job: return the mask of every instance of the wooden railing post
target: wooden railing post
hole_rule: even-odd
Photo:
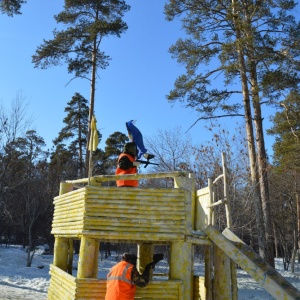
[[[209,204],[210,206],[213,202],[213,183],[212,178],[208,178],[208,182],[209,196]],[[206,225],[212,225],[214,222],[214,213],[213,208],[209,208],[208,213],[208,224]]]
[[[183,299],[193,299],[193,285],[194,287],[193,280],[193,247],[192,243],[179,241],[177,242],[172,242],[170,252],[170,265],[169,278],[172,280],[181,280],[184,286],[183,291]]]
[[[141,243],[139,244],[138,245],[138,255],[137,267],[140,273],[143,273],[145,266],[152,261],[154,252],[154,245],[151,243]],[[150,279],[152,279],[152,275],[151,273]]]
[[[77,278],[97,278],[97,275],[95,270],[98,269],[98,262],[99,244],[95,239],[84,236],[81,239],[79,258],[78,265],[78,269]]]
[[[69,239],[64,237],[55,237],[54,252],[53,264],[58,267],[64,271],[67,271],[68,267],[68,263],[69,245]]]
[[[215,275],[214,280],[214,299],[219,300],[223,300],[232,299],[231,287],[230,264],[230,259],[223,251],[223,249],[220,249],[218,246],[214,245],[214,271]]]
[[[213,246],[211,245],[207,246],[205,246],[205,278],[204,282],[205,290],[205,298],[203,299],[209,300],[213,299]]]
[[[225,153],[222,153],[222,163],[224,179],[224,191],[225,205],[227,224],[227,228],[231,229],[232,231],[232,223],[231,208],[229,190],[229,186],[227,174],[227,164],[226,157]],[[237,300],[238,298],[237,278],[236,265],[234,261],[230,260],[231,280],[231,286],[232,300]]]
[[[61,182],[60,185],[59,195],[61,195],[69,192],[73,190],[73,184],[71,183]]]
[[[177,279],[182,280],[184,287],[183,295],[183,299],[193,299],[193,246],[191,242],[180,241],[176,242],[172,242],[170,254],[170,279]],[[189,196],[187,196],[191,198],[186,200],[186,231],[191,233],[194,227],[194,212],[191,211],[192,207],[193,207],[195,211],[195,198],[195,189],[193,175],[189,175],[190,178],[184,176],[174,177],[174,187],[186,190],[190,192]]]

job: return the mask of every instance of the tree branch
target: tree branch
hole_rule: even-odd
[[[205,120],[218,118],[227,117],[244,117],[244,115],[240,114],[231,114],[227,115],[221,115],[217,116],[205,117],[198,118],[188,129],[185,133],[186,133],[194,126],[195,126],[196,123],[201,120]]]

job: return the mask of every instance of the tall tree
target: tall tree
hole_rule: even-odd
[[[127,24],[121,19],[130,8],[125,1],[117,0],[65,0],[64,10],[54,17],[57,22],[69,26],[63,31],[53,30],[54,39],[50,40],[44,40],[43,44],[37,48],[36,54],[32,56],[32,60],[35,66],[44,69],[52,65],[57,65],[63,62],[67,62],[69,73],[73,73],[76,78],[86,78],[90,74],[90,82],[91,87],[90,96],[88,139],[90,136],[90,126],[94,110],[96,83],[96,73],[98,69],[105,69],[109,63],[110,57],[104,53],[100,47],[103,38],[110,36],[115,36],[120,37],[121,34],[127,30]],[[90,154],[87,148],[87,167]]]
[[[300,94],[297,92],[292,92],[285,100],[281,102],[281,106],[282,110],[277,112],[275,116],[272,118],[273,126],[268,132],[270,134],[276,136],[275,142],[273,146],[274,154],[275,172],[284,174],[285,178],[291,178],[290,183],[291,184],[287,189],[286,196],[289,192],[291,194],[290,199],[294,200],[294,209],[296,206],[297,218],[297,226],[295,226],[297,233],[294,238],[294,246],[292,260],[292,271],[294,271],[294,262],[296,254],[296,250],[300,248],[300,194],[299,185],[300,157]]]
[[[175,87],[168,96],[169,101],[186,101],[188,107],[196,108],[201,115],[200,119],[230,116],[245,116],[252,181],[254,189],[259,182],[259,192],[254,199],[256,203],[257,225],[260,232],[260,253],[270,264],[274,265],[272,233],[270,221],[270,213],[267,170],[267,157],[265,148],[261,107],[262,102],[269,103],[280,96],[280,91],[294,87],[299,83],[299,77],[296,72],[297,68],[295,61],[299,53],[297,38],[300,32],[300,27],[293,16],[287,14],[297,5],[294,1],[219,1],[201,1],[195,0],[189,1],[169,0],[165,7],[165,11],[168,19],[173,20],[176,16],[181,16],[181,20],[188,37],[179,41],[169,49],[175,58],[186,66],[186,74],[180,76],[175,83]],[[215,82],[217,77],[223,80],[223,89],[220,81]],[[280,74],[280,80],[276,80],[275,74]],[[241,88],[233,88],[240,82]],[[262,209],[263,215],[259,215]]]
[[[78,176],[83,179],[85,167],[85,157],[87,141],[88,119],[89,109],[87,104],[88,102],[83,96],[78,93],[75,93],[71,100],[67,104],[65,111],[67,114],[63,121],[65,125],[61,130],[57,138],[53,141],[55,146],[61,145],[65,142],[68,142],[68,147],[69,151],[73,154],[73,158],[77,158],[74,160],[78,162]]]

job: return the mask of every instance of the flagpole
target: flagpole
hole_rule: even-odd
[[[92,154],[93,156],[93,150],[94,152],[97,148],[98,144],[98,136],[96,124],[96,119],[94,115],[93,114],[90,126],[91,129],[90,136],[88,151],[90,151],[88,169],[88,184],[90,184],[90,177],[92,177],[93,163]]]
[[[92,151],[93,153],[92,149],[89,149],[90,153],[89,158],[89,162],[88,177],[88,185],[90,185],[90,177],[92,177]],[[93,136],[91,136],[91,140],[93,143]]]

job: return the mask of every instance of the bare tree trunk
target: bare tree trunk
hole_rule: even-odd
[[[295,228],[293,231],[293,248],[291,260],[291,272],[294,273],[295,269],[295,263],[297,251],[297,234]]]
[[[274,240],[272,232],[271,219],[271,212],[269,194],[268,174],[267,165],[267,157],[265,147],[263,129],[263,121],[261,112],[261,108],[259,100],[258,87],[257,79],[256,68],[254,61],[252,60],[250,73],[252,90],[252,101],[254,112],[254,121],[256,137],[257,155],[258,170],[260,189],[261,200],[265,231],[265,244],[266,246],[265,257],[263,257],[271,266],[275,267],[274,260],[274,255],[273,248]]]
[[[29,224],[28,233],[28,243],[27,256],[26,267],[31,267],[32,262],[35,250],[33,246],[35,245],[33,245],[32,234],[32,223]],[[33,251],[32,256],[31,254],[31,250]]]
[[[274,243],[275,247],[274,245],[275,249],[275,257],[277,258],[279,257],[278,248],[278,239],[276,233],[276,229],[274,221],[272,224],[273,226]]]
[[[250,102],[248,97],[244,98],[244,102],[246,125],[246,130],[248,146],[248,150],[250,165],[251,184],[253,193],[252,196],[255,213],[256,218],[256,222],[258,234],[258,240],[259,252],[260,256],[265,257],[264,251],[265,247],[265,229],[262,212],[262,208],[260,194],[260,186],[258,182],[257,171],[256,156],[254,140],[252,123],[250,106]]]
[[[265,230],[262,212],[262,207],[261,203],[259,183],[257,173],[256,154],[254,136],[254,132],[252,122],[252,117],[248,84],[247,83],[246,69],[246,65],[244,57],[242,52],[240,26],[238,16],[236,15],[235,8],[235,0],[232,0],[232,4],[233,20],[235,27],[237,42],[237,47],[240,75],[242,84],[243,100],[245,117],[245,121],[247,140],[250,165],[251,182],[253,193],[253,201],[255,212],[257,229],[258,231],[258,240],[259,252],[260,256],[265,257]]]

